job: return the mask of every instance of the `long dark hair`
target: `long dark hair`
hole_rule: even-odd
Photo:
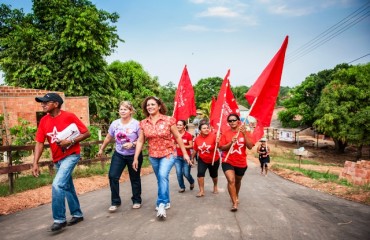
[[[146,108],[147,102],[152,99],[157,103],[159,107],[160,107],[159,112],[164,115],[167,113],[167,108],[163,101],[159,98],[155,96],[148,96],[150,97],[146,97],[144,101],[142,103],[142,108],[143,112],[146,117],[150,117],[148,116],[150,115]]]

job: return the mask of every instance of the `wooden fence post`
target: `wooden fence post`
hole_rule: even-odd
[[[10,173],[8,173],[9,189],[9,191],[11,194],[14,193],[14,173],[12,172]],[[8,165],[8,167],[11,167],[12,166],[12,162],[11,151],[7,151]]]

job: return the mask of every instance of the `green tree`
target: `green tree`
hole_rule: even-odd
[[[209,77],[211,78],[202,79],[197,82],[194,87],[195,97],[197,108],[199,108],[200,104],[208,102],[212,99],[212,96],[217,97],[222,83],[223,79],[219,77]]]
[[[315,120],[314,113],[315,109],[320,101],[321,93],[325,86],[331,82],[333,78],[333,74],[340,69],[346,69],[350,66],[347,64],[338,64],[334,69],[321,71],[316,74],[312,74],[305,79],[300,85],[296,87],[291,90],[291,96],[283,102],[283,106],[287,109],[279,112],[278,116],[284,127],[311,126]],[[295,121],[296,115],[300,116],[300,120]]]
[[[148,96],[157,96],[160,90],[160,86],[156,77],[152,78],[143,68],[142,65],[134,61],[121,62],[119,61],[113,61],[108,67],[109,74],[110,74],[113,81],[111,80],[112,86],[99,89],[93,92],[95,95],[100,96],[93,99],[99,99],[95,105],[99,106],[97,113],[97,119],[103,119],[106,124],[110,122],[118,117],[118,109],[119,103],[123,100],[131,101],[134,107],[137,111],[136,116],[139,120],[145,118],[141,110],[141,102]],[[110,90],[114,87],[113,91]]]
[[[370,83],[370,63],[356,66],[345,69],[339,69],[333,75],[333,79],[325,88],[322,93],[319,104],[315,110],[315,119],[314,126],[321,132],[333,138],[338,152],[344,152],[346,145],[350,143],[358,146],[361,151],[363,145],[369,145],[370,143]]]
[[[176,87],[174,83],[170,81],[170,82],[160,88],[160,91],[159,96],[166,105],[168,110],[168,111],[167,115],[171,116],[173,114],[174,106],[174,100],[177,88]]]
[[[29,88],[44,89],[63,92],[68,96],[78,96],[87,95],[96,105],[100,100],[101,94],[97,94],[95,90],[116,86],[107,70],[106,56],[110,55],[117,44],[121,40],[116,32],[116,26],[112,25],[119,19],[118,14],[99,10],[88,0],[33,0],[33,13],[25,14],[20,10],[12,10],[10,6],[0,4],[0,66],[5,76],[5,82],[9,85]],[[92,114],[96,114],[95,110],[101,109],[99,105],[91,106]]]
[[[245,97],[245,94],[248,92],[249,88],[250,87],[244,86],[238,86],[234,87],[231,87],[231,89],[238,104],[242,105],[243,106],[249,108],[247,107],[251,107],[250,106]]]

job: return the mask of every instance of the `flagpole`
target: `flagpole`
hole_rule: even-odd
[[[176,110],[177,104],[176,100],[174,103],[174,108],[172,116],[173,118]]]
[[[245,125],[246,123],[247,118],[248,118],[250,113],[256,102],[257,98],[257,96],[253,102],[248,114],[242,123],[242,125]],[[227,162],[227,160],[230,154],[233,149],[233,147],[235,143],[234,141],[230,147],[228,152],[224,160],[224,162]],[[237,134],[235,135],[236,139],[238,137],[240,132],[240,128],[239,127]]]
[[[219,137],[221,126],[223,114],[224,108],[223,104],[222,106],[220,119],[217,133],[216,134],[216,143],[213,156],[212,163],[212,167],[214,164],[215,157],[217,150],[218,145],[217,138]]]

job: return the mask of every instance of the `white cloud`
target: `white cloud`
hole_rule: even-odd
[[[240,17],[240,14],[228,8],[224,7],[210,7],[205,11],[198,14],[199,17],[222,17],[231,18]]]

